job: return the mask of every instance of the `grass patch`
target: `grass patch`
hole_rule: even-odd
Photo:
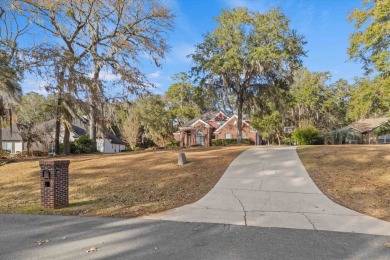
[[[311,177],[318,187],[331,199],[337,203],[351,209],[383,220],[390,221],[390,145],[375,145],[369,146],[355,145],[351,146],[343,145],[336,145],[334,146],[302,146],[297,149],[298,154]]]
[[[215,185],[234,158],[250,147],[248,146],[231,146],[225,147],[193,148],[179,151],[185,151],[189,163],[183,166],[177,166],[177,154],[179,150],[144,151],[109,155],[102,155],[98,154],[90,155],[72,156],[60,158],[59,159],[70,159],[69,192],[69,207],[53,210],[43,210],[40,206],[40,169],[38,159],[23,160],[0,166],[0,213],[43,214],[132,217],[159,212],[194,202],[201,198]]]

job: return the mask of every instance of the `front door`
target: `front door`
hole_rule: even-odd
[[[187,145],[185,146],[189,147],[191,144],[191,134],[189,133],[187,133],[187,144],[186,142]]]
[[[202,131],[198,131],[196,134],[196,145],[199,145],[204,146],[205,144],[205,137],[203,132]]]

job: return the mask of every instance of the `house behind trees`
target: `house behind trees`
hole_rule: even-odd
[[[374,131],[386,123],[390,121],[390,117],[382,117],[380,118],[373,118],[363,119],[355,122],[341,129],[344,130],[352,130],[360,136],[360,140],[355,140],[355,143],[366,144],[377,144],[390,143],[390,133],[377,135],[376,135]]]
[[[179,129],[179,131],[174,134],[175,140],[180,142],[180,147],[187,147],[196,145],[203,146],[212,146],[212,140],[216,140],[237,139],[238,135],[238,130],[237,125],[238,119],[237,115],[228,116],[220,111],[210,111],[183,124]],[[257,131],[250,126],[249,119],[244,117],[243,120],[243,125],[242,138],[248,140],[252,144],[261,144],[262,140]]]

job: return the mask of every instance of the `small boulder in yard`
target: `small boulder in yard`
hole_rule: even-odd
[[[179,153],[178,156],[178,165],[181,166],[186,164],[187,162],[186,158],[185,153]]]

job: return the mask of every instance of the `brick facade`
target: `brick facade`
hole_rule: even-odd
[[[68,176],[69,174],[69,168],[70,160],[59,160],[45,161],[43,160],[39,162],[41,169],[40,173],[41,187],[41,207],[46,208],[54,209],[68,206],[69,198],[68,188],[69,184]]]
[[[196,119],[194,119],[186,123],[181,127],[179,132],[175,134],[175,140],[180,141],[180,147],[188,147],[194,145],[199,145],[203,134],[204,140],[204,146],[211,146],[211,139],[237,139],[238,135],[237,122],[237,116],[235,115],[229,118],[221,112],[209,112]],[[251,144],[261,144],[261,139],[258,135],[257,131],[250,127],[248,121],[243,121],[243,138],[250,140]]]
[[[215,132],[215,139],[227,139],[227,134],[230,135],[230,139],[237,139],[238,137],[237,119],[235,118],[234,118],[230,120],[217,132]],[[241,136],[245,139],[249,139],[252,145],[253,144],[257,144],[257,132],[252,130],[248,124],[244,123],[243,126],[242,130],[243,136]]]

